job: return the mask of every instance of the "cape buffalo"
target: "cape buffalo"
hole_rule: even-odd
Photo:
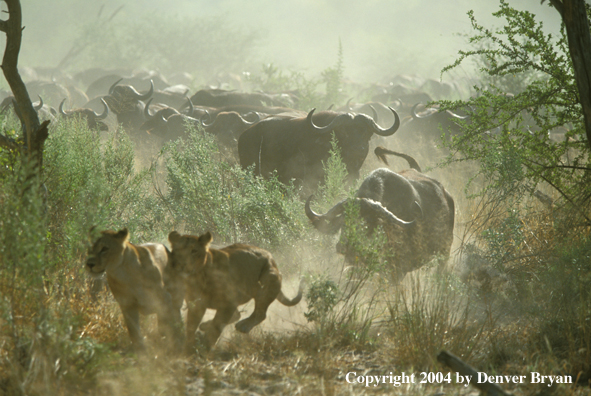
[[[409,164],[414,168],[395,172],[383,167],[375,170],[364,180],[353,199],[346,199],[338,203],[325,214],[317,214],[310,207],[311,196],[306,202],[305,211],[315,228],[324,233],[334,233],[346,226],[345,213],[347,204],[358,204],[360,217],[365,222],[369,234],[373,233],[378,224],[382,224],[386,233],[388,246],[391,250],[387,260],[392,272],[392,279],[396,282],[400,281],[406,273],[418,269],[436,255],[445,259],[449,256],[453,239],[454,217],[454,200],[440,182],[420,172],[417,162],[410,157]],[[353,263],[360,259],[356,250],[351,248],[343,231],[337,247],[338,252],[345,255],[347,261]],[[392,154],[406,158],[407,156],[379,147],[376,151],[376,155]],[[446,260],[440,262],[445,265]]]
[[[241,166],[245,169],[254,165],[254,173],[268,178],[276,170],[278,180],[286,184],[295,179],[297,184],[313,190],[324,178],[323,164],[330,156],[332,135],[334,135],[350,180],[358,179],[360,169],[369,152],[369,141],[374,133],[383,136],[389,136],[395,133],[400,125],[400,120],[395,110],[390,108],[395,120],[392,126],[385,129],[378,126],[373,119],[364,114],[339,113],[331,111],[324,111],[314,114],[315,108],[305,117],[280,115],[267,117],[246,130],[239,138],[238,149]]]

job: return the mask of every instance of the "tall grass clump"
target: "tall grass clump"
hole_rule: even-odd
[[[185,140],[173,143],[165,150],[168,192],[161,194],[162,200],[177,227],[189,233],[213,232],[218,243],[240,242],[257,244],[269,248],[289,245],[306,233],[306,223],[302,206],[294,187],[282,185],[275,177],[267,180],[253,175],[251,171],[245,171],[237,166],[233,167],[220,160],[219,150],[213,137],[200,130],[191,130]]]
[[[429,276],[421,270],[406,274],[406,279],[402,285],[394,290],[387,302],[389,314],[385,331],[397,344],[393,352],[398,364],[420,367],[424,369],[435,367],[435,356],[443,349],[448,350],[468,361],[473,361],[476,355],[485,353],[491,340],[487,332],[494,328],[494,320],[489,315],[484,322],[474,321],[474,310],[462,287],[452,275],[438,276]]]
[[[542,289],[535,293],[535,315],[541,319],[539,328],[532,340],[534,350],[550,362],[551,369],[561,368],[575,377],[580,376],[579,381],[584,384],[591,378],[591,239],[588,234],[579,238],[573,238],[556,249],[552,258],[545,263],[545,271],[540,273]]]
[[[327,350],[331,348],[351,347],[356,348],[374,348],[376,344],[372,329],[385,309],[383,303],[384,291],[387,287],[389,273],[385,265],[389,251],[385,235],[380,226],[371,236],[359,215],[359,207],[352,201],[345,209],[345,225],[340,231],[338,240],[334,235],[323,236],[318,242],[323,249],[335,250],[335,243],[343,246],[344,257],[339,255],[330,265],[341,265],[341,273],[333,278],[324,273],[312,275],[306,296],[308,307],[305,317],[312,325],[311,341],[314,349]],[[335,137],[332,138],[329,158],[323,165],[325,173],[324,183],[318,188],[319,206],[327,211],[335,202],[352,195],[356,189],[347,190],[345,181],[347,174]]]
[[[102,360],[109,352],[99,341],[114,341],[112,328],[118,326],[120,319],[113,300],[90,301],[84,268],[85,250],[89,243],[88,229],[95,224],[100,229],[126,227],[144,231],[135,233],[140,238],[151,238],[163,231],[154,232],[158,210],[148,202],[147,175],[134,173],[133,150],[127,136],[121,132],[106,134],[104,146],[97,132],[89,130],[84,122],[74,121],[59,121],[51,130],[45,146],[43,172],[31,169],[25,157],[1,151],[0,156],[8,165],[1,172],[0,207],[0,287],[2,320],[0,327],[0,388],[11,394],[68,394],[78,386],[93,386]],[[117,315],[105,316],[110,306]]]
[[[150,195],[148,170],[136,173],[134,167],[134,151],[130,139],[124,131],[120,130],[107,134],[103,143],[97,133],[88,129],[84,122],[77,120],[62,120],[53,129],[45,151],[45,166],[44,177],[49,196],[49,231],[52,242],[68,250],[80,249],[70,235],[86,235],[91,226],[116,228],[129,227],[133,237],[142,240],[161,237],[155,226],[161,218],[160,208]]]

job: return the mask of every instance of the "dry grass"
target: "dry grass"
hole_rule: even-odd
[[[579,307],[591,306],[588,295],[584,293],[586,271],[580,272],[573,265],[544,278],[546,272],[587,254],[584,246],[568,254],[556,250],[565,241],[555,225],[555,214],[536,201],[524,201],[514,225],[521,238],[498,238],[513,250],[500,261],[491,264],[490,251],[484,251],[479,262],[465,248],[471,243],[479,249],[487,247],[481,237],[484,230],[503,227],[510,206],[497,204],[493,196],[479,202],[463,198],[464,181],[471,175],[469,168],[428,171],[443,182],[457,201],[455,249],[446,273],[439,274],[432,265],[409,274],[400,285],[394,286],[378,273],[346,269],[342,258],[334,253],[334,238],[318,236],[311,231],[273,251],[284,277],[284,291],[289,297],[295,293],[300,275],[323,276],[339,285],[339,301],[319,319],[308,323],[305,314],[312,308],[305,301],[290,309],[272,303],[266,320],[248,335],[238,334],[230,325],[212,352],[202,350],[190,357],[171,357],[158,334],[154,317],[142,319],[142,329],[147,338],[148,353],[138,357],[131,351],[129,338],[118,306],[107,289],[92,298],[89,282],[83,270],[84,252],[69,254],[62,245],[51,245],[51,256],[60,264],[45,272],[43,286],[32,293],[25,273],[13,279],[2,271],[0,293],[3,312],[0,318],[0,395],[32,394],[79,395],[209,395],[244,394],[343,395],[384,394],[415,395],[433,394],[460,395],[476,394],[475,389],[456,384],[418,384],[367,386],[347,382],[347,373],[355,372],[357,376],[398,374],[402,372],[419,376],[421,372],[449,372],[435,358],[444,348],[489,374],[525,375],[534,370],[544,374],[580,374],[579,383],[590,380],[591,342],[588,310]],[[591,395],[588,387],[525,384],[504,386],[516,395],[553,394]],[[466,268],[472,268],[481,264],[492,281],[480,280],[475,273],[466,277]],[[82,246],[82,236],[72,237],[63,230],[63,239],[80,238],[71,244]],[[572,247],[585,241],[582,234],[572,240]],[[364,170],[382,166],[369,159]],[[407,168],[405,163],[394,163],[392,169]],[[406,142],[410,154],[419,147]],[[246,305],[242,316],[249,315],[252,305]],[[55,217],[65,221],[69,211]],[[560,296],[573,304],[567,305],[557,300]],[[572,297],[563,290],[573,290]],[[430,160],[426,155],[418,162]]]

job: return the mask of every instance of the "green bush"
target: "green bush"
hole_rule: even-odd
[[[302,205],[294,188],[282,184],[275,178],[267,180],[255,176],[249,171],[245,171],[237,166],[232,167],[225,162],[219,160],[219,151],[213,137],[200,131],[192,130],[184,141],[173,142],[165,151],[168,193],[162,196],[162,201],[172,215],[175,225],[189,233],[213,232],[218,243],[240,242],[257,244],[268,248],[288,245],[305,233],[307,228]]]
[[[157,225],[159,207],[151,203],[147,172],[136,174],[134,167],[134,152],[128,137],[122,131],[106,134],[103,145],[97,132],[89,130],[83,121],[70,120],[59,122],[52,127],[45,146],[43,173],[39,177],[29,166],[24,156],[0,152],[0,156],[7,164],[1,174],[0,211],[0,301],[2,316],[1,337],[8,341],[0,346],[1,354],[7,358],[0,361],[1,381],[15,394],[57,394],[73,383],[92,381],[97,372],[97,363],[107,350],[92,339],[82,336],[88,315],[95,309],[88,296],[83,264],[91,226],[96,225],[101,229],[127,227],[137,231],[133,237],[139,239],[160,237],[167,232]]]

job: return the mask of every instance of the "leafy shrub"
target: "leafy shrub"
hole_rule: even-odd
[[[218,242],[248,242],[268,247],[275,247],[285,244],[290,245],[292,241],[305,233],[305,223],[302,206],[293,187],[283,185],[274,178],[267,180],[255,176],[249,171],[245,171],[237,166],[231,167],[225,162],[218,160],[219,151],[213,137],[200,131],[192,130],[184,141],[171,144],[165,151],[166,160],[168,193],[162,196],[164,203],[173,217],[175,224],[190,233],[201,233],[208,230],[214,233]]]

